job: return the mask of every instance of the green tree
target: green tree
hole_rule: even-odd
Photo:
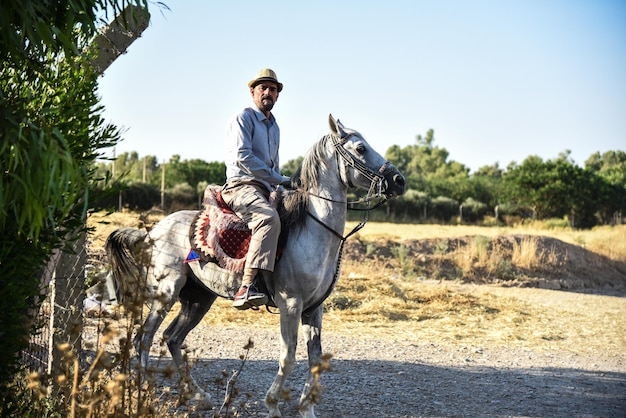
[[[139,182],[159,186],[161,181],[161,166],[158,162],[156,156],[146,156],[141,159],[136,151],[128,153],[123,153],[117,156],[98,161],[96,165],[96,172],[99,179],[104,179],[108,176],[123,184],[130,184]]]
[[[290,177],[293,176],[298,169],[301,165],[304,158],[301,156],[290,160],[285,164],[281,167],[281,172],[282,174]]]
[[[541,218],[548,215],[550,208],[549,202],[544,201],[544,196],[543,187],[548,181],[546,171],[543,160],[537,156],[529,156],[519,165],[512,163],[508,168],[504,178],[505,180],[506,201],[528,208],[532,211],[533,217],[537,217]]]
[[[623,213],[626,212],[626,152],[622,151],[608,151],[602,154],[598,152],[591,155],[585,163],[585,168],[597,175],[601,180],[599,186],[600,192],[598,197],[600,206],[599,215],[603,223],[613,223],[620,222]]]
[[[205,181],[211,184],[224,184],[226,179],[225,174],[226,169],[224,162],[214,162],[208,163],[202,159],[182,160],[180,155],[173,155],[167,163],[166,168],[165,182],[166,188],[170,188],[182,183],[186,183],[194,188],[201,182]]]
[[[503,194],[503,177],[504,171],[500,168],[498,162],[492,165],[480,167],[476,172],[472,173],[469,180],[470,186],[470,197],[480,202],[484,202],[490,208],[494,208],[502,202]]]
[[[222,185],[225,183],[226,178],[225,171],[226,171],[224,162],[209,162],[199,159],[193,159],[189,160],[185,160],[183,166],[183,171],[185,175],[185,182],[195,187],[201,182],[205,181],[211,184]]]
[[[59,247],[71,231],[75,231],[82,226],[89,203],[90,180],[94,173],[94,163],[101,149],[113,145],[119,138],[119,132],[114,126],[105,124],[101,116],[102,110],[97,97],[97,76],[81,54],[96,31],[99,14],[106,20],[108,13],[118,14],[126,3],[112,0],[92,1],[32,1],[4,0],[0,5],[0,118],[0,223],[0,325],[3,335],[0,351],[0,403],[3,414],[8,412],[10,402],[5,402],[9,393],[5,384],[16,369],[19,351],[26,346],[33,319],[32,314],[38,306],[40,271],[54,248]],[[136,2],[147,6],[146,1]]]
[[[445,202],[445,210],[440,210],[433,212],[437,215],[441,214],[446,220],[450,220],[450,213],[448,207],[453,200],[459,203],[472,196],[473,191],[469,175],[469,169],[464,165],[456,161],[448,160],[449,154],[447,149],[436,146],[434,132],[431,128],[424,136],[417,135],[415,144],[404,147],[392,146],[386,152],[385,157],[395,165],[405,175],[408,189],[418,190],[425,193],[432,198],[446,197],[437,201]],[[415,212],[423,212],[419,210]]]
[[[598,201],[602,188],[598,177],[592,171],[576,166],[565,154],[554,160],[543,161],[539,156],[531,156],[525,159],[521,165],[511,165],[505,176],[507,202],[530,208],[538,219],[543,219],[553,217],[569,217],[573,227],[589,227],[594,225],[596,221],[595,216],[599,209]]]

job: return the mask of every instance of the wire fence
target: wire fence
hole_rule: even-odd
[[[28,349],[22,351],[22,363],[31,371],[51,375],[60,369],[60,360],[63,354],[59,350],[59,345],[68,343],[74,352],[79,353],[81,349],[81,335],[83,316],[83,305],[85,294],[85,268],[87,257],[87,251],[85,235],[81,234],[78,239],[72,242],[62,251],[56,250],[43,270],[41,278],[41,288],[44,299],[36,316],[37,320],[38,331],[30,337]]]

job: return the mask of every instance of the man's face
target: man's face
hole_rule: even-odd
[[[277,84],[273,82],[269,81],[263,81],[255,86],[254,88],[251,88],[251,92],[254,102],[261,111],[267,112],[271,111],[279,96]]]

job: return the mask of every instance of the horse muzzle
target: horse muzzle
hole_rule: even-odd
[[[406,182],[404,177],[394,166],[390,164],[387,168],[383,174],[384,184],[383,193],[387,198],[391,198],[403,195],[406,189]]]

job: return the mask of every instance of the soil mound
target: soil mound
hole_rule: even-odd
[[[601,293],[626,292],[626,260],[615,260],[552,237],[516,234],[490,238],[471,236],[452,238],[409,240],[398,242],[380,238],[370,242],[347,240],[344,255],[346,259],[359,262],[371,258],[391,268],[409,265],[414,274],[431,279],[460,280],[465,283],[490,284],[505,286],[532,287]]]

